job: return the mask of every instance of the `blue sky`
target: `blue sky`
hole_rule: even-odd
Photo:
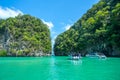
[[[13,17],[17,15],[19,14],[17,13],[25,14],[29,14],[33,16],[37,17],[43,20],[45,22],[43,23],[49,24],[47,25],[51,28],[50,31],[51,29],[51,34],[52,42],[55,42],[52,40],[54,40],[56,36],[65,31],[72,25],[85,13],[86,13],[87,10],[91,8],[93,4],[97,3],[100,0],[0,0],[0,18],[8,18],[4,16],[8,16],[8,17],[13,15]]]

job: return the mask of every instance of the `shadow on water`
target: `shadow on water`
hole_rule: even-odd
[[[65,59],[74,65],[81,65],[82,64],[82,60],[81,59],[77,60],[73,60],[69,58]]]

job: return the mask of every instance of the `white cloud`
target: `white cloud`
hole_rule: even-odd
[[[50,21],[48,22],[42,19],[43,23],[47,25],[50,30],[54,27],[53,23]]]
[[[73,24],[67,24],[64,28],[66,29],[64,30],[69,30],[72,25]]]
[[[18,15],[19,14],[24,14],[19,10],[17,10],[8,8],[4,8],[0,7],[0,18],[5,19],[10,17],[14,17]]]

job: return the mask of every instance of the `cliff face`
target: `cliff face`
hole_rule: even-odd
[[[81,53],[84,57],[87,54],[92,53],[96,53],[96,52],[100,53],[104,53],[107,56],[120,56],[120,21],[120,1],[118,0],[100,0],[97,4],[93,5],[93,7],[86,12],[88,13],[86,13],[68,30],[58,36],[55,41],[54,50],[55,55],[68,55],[72,53]]]
[[[20,15],[14,18],[9,18],[5,20],[0,20],[0,55],[3,56],[40,56],[47,55],[51,54],[51,45],[50,32],[47,26],[48,25],[46,25],[40,20],[36,18],[29,15],[24,15],[22,16]],[[2,53],[4,50],[4,54]],[[6,51],[6,55],[5,53]]]
[[[3,46],[4,40],[3,35],[0,35],[0,49],[3,49],[4,44]]]

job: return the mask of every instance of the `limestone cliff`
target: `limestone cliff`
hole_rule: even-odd
[[[4,51],[3,50],[7,53],[5,54],[4,55],[4,56],[40,56],[47,55],[51,54],[51,46],[50,31],[47,26],[47,25],[44,24],[40,19],[33,17],[29,15],[24,15],[22,16],[20,15],[14,18],[9,18],[5,20],[0,20],[0,51]],[[0,52],[1,56],[4,54],[1,53],[3,52]]]

